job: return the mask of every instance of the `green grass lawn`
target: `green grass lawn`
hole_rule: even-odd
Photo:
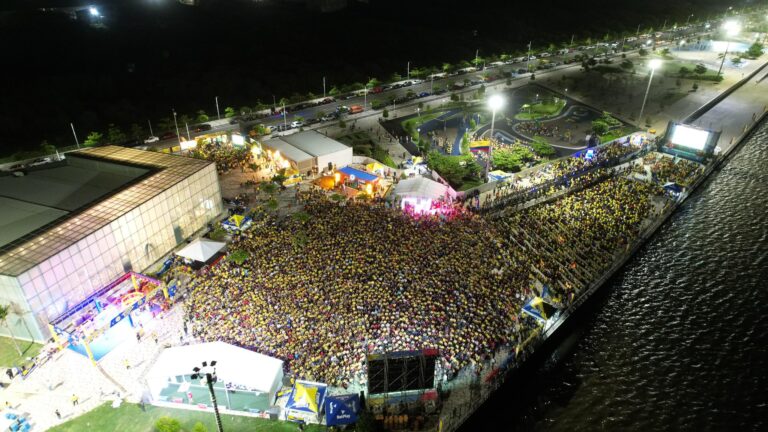
[[[216,431],[215,417],[213,413],[147,406],[147,412],[142,412],[138,405],[125,403],[116,409],[111,407],[110,401],[82,415],[50,429],[53,432],[110,431],[133,432],[153,432],[156,420],[163,416],[173,417],[181,422],[183,431],[191,431],[195,423],[201,422],[207,427],[208,431]],[[299,430],[297,425],[289,422],[239,416],[222,415],[222,423],[223,429],[229,432],[291,432]],[[305,427],[306,431],[324,431],[323,427],[313,425]]]
[[[557,102],[551,101],[543,101],[535,104],[531,104],[527,107],[521,108],[521,111],[514,118],[518,120],[530,120],[554,117],[561,113],[566,104],[565,100],[558,99]]]
[[[697,64],[696,62],[690,62],[679,60],[663,60],[661,69],[666,76],[679,77],[684,77],[679,74],[680,69],[683,67],[687,68],[691,72],[683,78],[692,79],[702,79],[709,80],[714,79],[717,75],[717,71],[707,68],[706,72],[700,75],[693,73],[694,70]]]
[[[10,337],[0,337],[0,367],[7,367],[16,365],[20,366],[24,359],[28,357],[33,357],[37,355],[41,349],[42,345],[32,342],[20,340],[16,339],[16,343],[23,353],[20,357]]]

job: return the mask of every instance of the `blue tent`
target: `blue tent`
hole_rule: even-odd
[[[377,180],[378,178],[377,176],[370,173],[353,168],[347,166],[340,169],[338,171],[350,177],[353,176],[356,180],[366,182],[371,182]]]
[[[323,405],[327,388],[325,384],[307,381],[303,381],[297,380],[285,406],[288,420],[298,420],[312,418],[317,418]]]
[[[351,424],[356,422],[360,408],[360,402],[359,395],[355,394],[328,396],[325,401],[325,409],[326,425],[330,426]]]

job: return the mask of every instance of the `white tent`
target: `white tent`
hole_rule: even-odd
[[[203,238],[198,238],[182,249],[176,252],[176,255],[196,261],[205,262],[215,255],[225,247],[227,243],[219,242]]]
[[[446,196],[448,186],[424,177],[415,177],[400,181],[396,186],[393,193],[401,197],[408,197],[430,199],[435,200]]]
[[[270,403],[274,400],[276,394],[282,386],[283,372],[283,361],[226,343],[217,341],[192,345],[179,346],[165,349],[148,372],[146,378],[152,398],[156,401],[162,401],[161,393],[168,385],[177,384],[193,373],[193,367],[201,367],[202,362],[216,361],[216,373],[219,381],[245,387],[250,391],[268,393]]]

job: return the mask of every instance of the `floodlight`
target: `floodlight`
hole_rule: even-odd
[[[660,59],[653,59],[649,61],[648,66],[649,68],[654,70],[659,68],[660,67],[662,62],[661,61]]]
[[[194,367],[193,370],[195,373],[199,372],[200,370],[200,368],[198,367]]]
[[[215,361],[211,361],[210,364],[211,367],[216,366],[217,362]]]
[[[97,8],[92,6],[93,7],[89,7],[89,11],[92,16],[97,17],[99,16],[99,12]]]
[[[736,21],[730,20],[732,21],[728,21],[723,24],[723,28],[728,36],[734,36],[740,32],[741,28],[740,24]]]
[[[493,95],[489,98],[488,103],[489,106],[494,112],[502,107],[504,103],[504,100],[500,95],[496,94],[494,95]]]
[[[207,367],[208,365],[207,361],[203,361],[202,364],[203,367]]]

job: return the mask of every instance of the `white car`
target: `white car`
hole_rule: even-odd
[[[298,128],[303,127],[304,123],[303,121],[293,121],[290,125],[291,128]]]
[[[154,143],[159,141],[159,138],[155,136],[150,136],[144,140],[144,143],[147,144]]]

